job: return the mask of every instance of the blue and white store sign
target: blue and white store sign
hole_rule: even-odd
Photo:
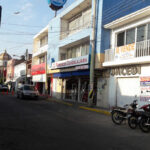
[[[51,4],[52,4],[57,7],[61,7],[65,4],[67,0],[48,0],[48,3]]]

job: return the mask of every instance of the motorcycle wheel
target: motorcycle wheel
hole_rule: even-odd
[[[114,111],[112,111],[111,116],[112,120],[115,124],[120,125],[122,123],[123,119],[123,115],[121,113]]]
[[[136,129],[137,125],[137,118],[134,116],[132,116],[128,118],[128,124],[131,129]]]
[[[147,120],[149,118],[142,118],[139,124],[139,126],[142,131],[146,133],[148,133],[150,128],[147,124],[146,126]]]

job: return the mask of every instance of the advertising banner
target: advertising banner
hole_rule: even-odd
[[[115,51],[115,58],[116,60],[120,60],[132,58],[134,57],[135,49],[135,43],[132,43],[132,44],[121,46],[116,48]]]
[[[31,74],[34,75],[45,74],[46,73],[45,64],[46,63],[44,63],[37,65],[33,65],[31,70]]]
[[[146,76],[147,77],[140,77],[140,82],[141,92],[140,101],[147,102],[149,99],[150,101],[150,77]]]

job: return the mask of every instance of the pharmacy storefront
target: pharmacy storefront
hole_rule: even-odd
[[[56,69],[60,69],[60,71],[59,73],[55,73],[51,76],[53,76],[53,96],[64,99],[69,100],[81,102],[85,102],[86,103],[88,98],[88,94],[89,76],[89,55],[85,55],[87,56],[82,56],[77,58],[73,58],[61,61],[56,62],[52,64],[52,70]]]

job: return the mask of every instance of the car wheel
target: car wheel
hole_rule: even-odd
[[[21,99],[24,99],[24,95],[22,93],[21,95]]]

